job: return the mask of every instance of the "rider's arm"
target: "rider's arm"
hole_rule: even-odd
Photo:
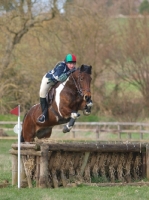
[[[69,69],[64,62],[59,62],[54,68],[54,69],[50,71],[46,74],[46,78],[49,78],[49,82],[51,82],[51,81],[55,83],[58,81],[63,82],[67,79],[70,74],[76,70],[76,68],[74,68],[70,70]]]
[[[60,63],[56,66],[54,74],[53,75],[53,76],[56,80],[61,82],[65,81],[68,77],[67,71],[68,72],[69,71],[65,64],[64,63]]]

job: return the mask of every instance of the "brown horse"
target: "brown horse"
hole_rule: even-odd
[[[23,122],[21,136],[21,142],[32,142],[35,137],[42,138],[47,138],[51,136],[53,126],[61,124],[68,123],[64,126],[63,131],[64,133],[69,132],[73,126],[76,120],[80,116],[77,110],[83,110],[83,114],[86,115],[90,114],[92,104],[90,88],[91,80],[91,74],[92,66],[82,65],[81,67],[77,68],[77,70],[70,75],[65,82],[61,83],[60,82],[55,85],[52,90],[49,91],[48,96],[51,101],[48,110],[48,114],[47,119],[44,123],[40,123],[36,120],[41,114],[41,109],[40,104],[34,105],[28,112],[25,116]]]

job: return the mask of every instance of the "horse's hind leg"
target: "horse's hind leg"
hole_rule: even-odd
[[[34,132],[32,128],[32,130],[27,128],[26,127],[25,131],[22,131],[21,140],[21,142],[33,142],[35,137],[35,132]]]
[[[80,115],[80,114],[76,112],[72,112],[74,113],[71,113],[71,118],[69,122],[63,127],[63,133],[69,132],[72,128],[76,120]]]
[[[29,119],[26,118],[23,123],[22,127],[21,138],[21,142],[33,142],[35,137],[35,124],[33,124],[33,122]]]

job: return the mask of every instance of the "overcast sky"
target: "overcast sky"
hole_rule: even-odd
[[[46,11],[44,10],[48,11],[50,9],[49,4],[53,1],[51,0],[38,0],[36,6],[38,3],[39,10],[41,10]],[[59,5],[57,5],[59,10],[62,12],[64,12],[63,7],[63,6],[66,1],[67,0],[57,0],[58,4]]]

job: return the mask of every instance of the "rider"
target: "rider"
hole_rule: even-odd
[[[58,62],[54,68],[55,69],[53,69],[45,74],[43,77],[41,82],[39,95],[40,97],[40,103],[42,111],[42,113],[39,117],[37,122],[44,123],[47,117],[48,106],[46,100],[46,95],[51,88],[58,82],[63,82],[67,79],[70,74],[76,70],[75,65],[76,67],[76,56],[73,54],[67,54],[64,60],[65,61]]]

